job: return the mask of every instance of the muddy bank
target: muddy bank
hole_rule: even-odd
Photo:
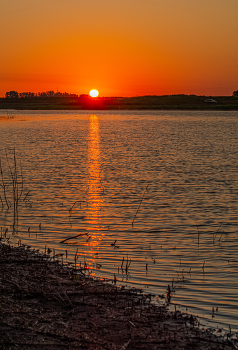
[[[107,283],[93,280],[85,275],[83,270],[77,270],[63,266],[48,256],[24,247],[13,247],[0,243],[0,349],[90,349],[94,350],[167,349],[237,349],[236,344],[229,340],[229,336],[219,337],[207,332],[203,332],[198,328],[197,320],[192,316],[178,312],[169,313],[165,307],[154,306],[150,301],[150,296],[131,289],[121,288],[112,283]]]

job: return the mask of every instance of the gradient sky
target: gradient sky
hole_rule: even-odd
[[[0,97],[4,96],[6,91],[13,90],[20,92],[30,91],[34,92],[51,90],[81,94],[86,93],[93,88],[98,89],[101,96],[126,96],[176,94],[181,93],[203,95],[231,95],[233,91],[238,89],[238,0],[33,0],[0,0]]]

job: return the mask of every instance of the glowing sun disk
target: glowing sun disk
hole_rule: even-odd
[[[90,91],[89,94],[91,97],[97,97],[99,94],[98,90],[94,89]]]

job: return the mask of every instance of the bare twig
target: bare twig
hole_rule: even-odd
[[[139,204],[138,208],[134,217],[132,221],[132,228],[134,223],[134,222],[137,215],[139,211],[141,205],[144,198],[145,192],[147,191],[149,184],[148,184],[144,191],[143,195]]]
[[[87,237],[88,233],[89,232],[85,233],[82,233],[72,237],[68,237],[70,238],[64,239],[64,240],[60,242],[62,244],[71,239],[76,238],[80,236],[86,235]]]

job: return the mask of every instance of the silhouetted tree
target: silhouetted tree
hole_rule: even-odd
[[[38,97],[53,97],[54,95],[54,91],[48,91],[44,92],[38,92]]]
[[[238,96],[238,90],[237,90],[233,92],[233,96]]]
[[[54,91],[47,91],[46,93],[48,97],[53,97],[54,95]]]
[[[35,97],[35,94],[31,92],[22,92],[24,93],[19,93],[20,98],[31,98]]]
[[[6,92],[5,97],[6,98],[18,98],[18,92],[16,91],[8,91],[10,92]]]

